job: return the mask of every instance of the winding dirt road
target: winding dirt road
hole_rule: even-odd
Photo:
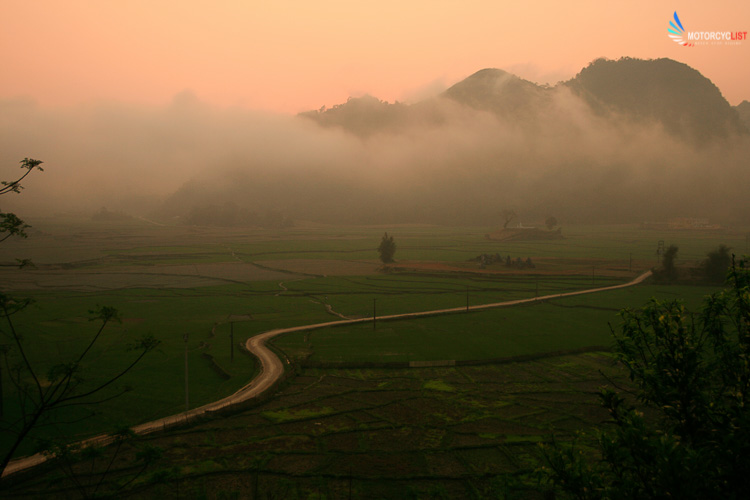
[[[138,425],[132,428],[135,433],[141,435],[169,428],[176,425],[183,424],[201,415],[209,414],[240,403],[256,398],[267,391],[280,379],[284,372],[284,364],[266,345],[267,341],[279,335],[300,331],[306,331],[335,326],[340,326],[374,321],[372,317],[358,319],[340,320],[323,323],[271,330],[249,338],[245,344],[246,348],[259,359],[261,367],[260,373],[249,383],[231,395],[217,401],[181,413]],[[467,310],[472,311],[494,308],[506,307],[558,298],[587,294],[619,289],[639,284],[649,277],[653,272],[647,271],[628,283],[606,287],[583,290],[488,304],[469,306]],[[3,473],[3,477],[38,465],[47,460],[50,456],[39,453],[32,456],[20,458],[10,462]],[[468,307],[453,308],[376,317],[377,321],[385,321],[466,312]],[[115,441],[112,435],[101,435],[77,443],[82,447],[93,445],[105,445]]]

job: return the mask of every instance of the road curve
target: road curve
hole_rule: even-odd
[[[279,335],[300,331],[306,331],[335,326],[340,326],[374,321],[372,317],[357,319],[343,320],[271,330],[249,338],[245,343],[247,350],[256,356],[261,364],[260,373],[253,380],[231,395],[217,401],[181,413],[138,425],[131,428],[135,434],[143,435],[184,423],[198,416],[208,414],[255,398],[267,391],[280,379],[284,372],[284,364],[266,345],[267,341]],[[652,272],[647,271],[628,283],[606,287],[590,289],[495,303],[428,311],[381,316],[377,317],[378,321],[395,320],[464,312],[511,306],[542,301],[552,299],[614,290],[636,285],[651,276]],[[51,456],[39,453],[11,461],[3,472],[2,477],[39,465]],[[97,445],[102,446],[115,441],[112,435],[101,435],[84,440],[77,444],[82,447]]]

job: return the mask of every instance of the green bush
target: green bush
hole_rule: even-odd
[[[604,498],[615,499],[644,498],[717,499],[750,498],[750,334],[750,275],[741,262],[731,270],[728,288],[707,298],[702,312],[697,317],[687,313],[683,305],[676,301],[664,302],[653,300],[640,311],[623,311],[624,324],[620,332],[614,332],[618,357],[627,370],[636,389],[630,401],[609,389],[601,390],[601,404],[609,411],[612,426],[598,435],[599,455],[586,453],[569,445],[544,448],[545,474],[561,492],[574,498]]]

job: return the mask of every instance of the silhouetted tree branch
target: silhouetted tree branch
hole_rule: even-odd
[[[110,307],[100,307],[91,311],[92,319],[102,323],[86,345],[73,360],[59,363],[51,367],[42,378],[24,343],[24,338],[12,319],[32,303],[31,299],[17,299],[5,293],[0,293],[0,335],[5,341],[0,346],[5,370],[16,393],[19,413],[18,417],[10,417],[3,411],[4,406],[0,404],[0,421],[3,433],[10,437],[8,447],[0,451],[0,476],[19,447],[29,436],[33,429],[53,419],[56,411],[66,407],[84,404],[98,404],[122,393],[106,395],[104,391],[135,367],[146,354],[158,346],[159,341],[150,335],[137,340],[130,349],[137,352],[126,365],[114,371],[102,381],[94,382],[93,387],[84,385],[83,369],[86,362],[92,355],[94,346],[100,339],[107,325],[120,320],[117,310]],[[24,230],[30,227],[14,214],[0,212],[0,242],[12,236],[28,237]],[[20,162],[26,172],[13,182],[0,182],[0,196],[11,193],[19,193],[22,188],[20,182],[34,170],[41,170],[42,161],[26,158]],[[20,268],[30,264],[29,260],[20,260]],[[0,383],[0,403],[5,401]]]
[[[514,210],[510,209],[504,209],[501,213],[502,216],[504,220],[503,228],[505,229],[513,219],[517,217],[517,213]]]

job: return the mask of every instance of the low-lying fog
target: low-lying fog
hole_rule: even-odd
[[[659,123],[639,123],[598,115],[567,89],[558,89],[534,116],[504,119],[491,112],[472,109],[443,98],[430,100],[429,120],[411,120],[405,127],[387,128],[362,137],[336,127],[325,128],[308,118],[212,107],[187,91],[177,95],[171,104],[160,108],[108,103],[68,108],[45,109],[28,100],[0,101],[0,177],[6,181],[21,173],[18,161],[27,156],[43,160],[45,171],[26,178],[23,194],[3,196],[1,209],[24,216],[71,211],[91,213],[103,206],[135,215],[187,221],[203,211],[225,207],[251,214],[279,213],[294,220],[358,223],[430,222],[434,223],[497,224],[502,209],[513,208],[525,221],[553,215],[562,221],[617,221],[664,220],[674,216],[707,217],[724,224],[749,221],[748,136],[729,136],[698,145],[666,132]]]

